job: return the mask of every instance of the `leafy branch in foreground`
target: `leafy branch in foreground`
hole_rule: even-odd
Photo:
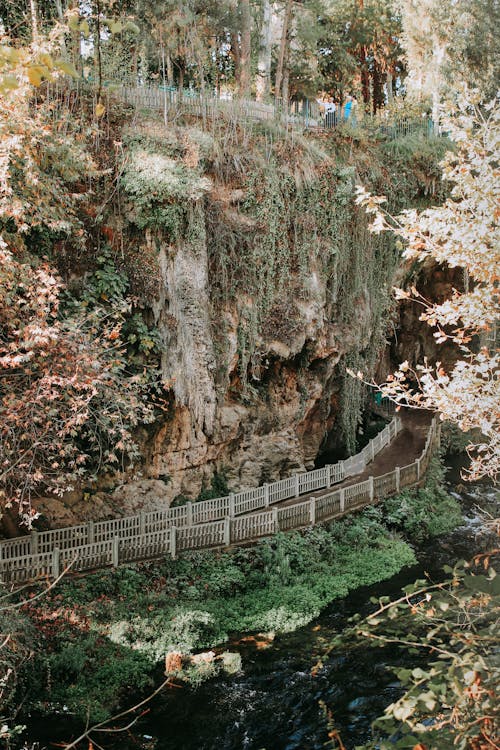
[[[367,639],[377,646],[398,646],[407,650],[410,655],[426,657],[426,665],[394,670],[404,689],[403,696],[386,708],[384,716],[376,720],[373,726],[374,739],[356,750],[392,750],[396,748],[418,750],[482,750],[498,748],[498,705],[495,698],[499,675],[497,648],[498,621],[500,613],[500,580],[492,566],[492,557],[499,554],[495,551],[475,559],[473,567],[459,562],[454,569],[446,567],[449,578],[442,583],[432,584],[422,579],[403,589],[404,594],[393,602],[387,597],[372,600],[380,606],[369,617],[355,625],[338,640]]]
[[[380,390],[396,402],[439,411],[442,419],[451,421],[464,431],[477,428],[483,437],[468,448],[472,459],[469,477],[474,480],[486,475],[496,480],[500,475],[500,356],[494,333],[500,319],[500,255],[498,198],[500,194],[500,100],[496,99],[489,106],[481,108],[469,100],[461,99],[458,113],[446,120],[445,128],[456,145],[456,151],[447,154],[442,164],[444,178],[454,183],[450,198],[441,206],[422,211],[408,210],[395,218],[381,208],[385,198],[370,195],[360,186],[356,202],[375,216],[371,229],[376,232],[388,231],[400,237],[405,241],[404,257],[422,262],[429,259],[450,268],[462,268],[468,281],[463,292],[454,289],[450,298],[440,303],[429,302],[416,291],[396,290],[400,299],[416,299],[424,307],[420,319],[436,329],[434,336],[438,344],[450,340],[458,346],[458,359],[450,373],[438,362],[434,365],[426,361],[412,368],[406,361]]]

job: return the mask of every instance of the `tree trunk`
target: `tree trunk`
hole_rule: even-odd
[[[358,57],[360,65],[360,71],[362,94],[363,101],[366,109],[369,110],[370,98],[370,77],[367,64],[367,50],[366,45],[361,44],[359,48],[359,53]],[[357,4],[361,13],[364,11],[364,0],[358,0]]]
[[[240,0],[241,35],[240,56],[240,67],[239,96],[243,98],[248,98],[250,87],[251,41],[251,19],[250,4],[249,0]]]
[[[56,11],[58,19],[61,24],[64,23],[64,13],[62,4],[61,0],[54,0],[55,4]],[[61,35],[61,51],[63,59],[67,59],[67,50],[65,37]]]
[[[393,78],[393,74],[392,70],[388,70],[387,74],[386,85],[387,98],[389,105],[393,101],[394,93],[393,89],[394,83]]]
[[[37,9],[36,0],[30,0],[30,13],[31,19],[32,39],[33,43],[37,44],[39,40],[38,17]]]
[[[179,67],[178,90],[179,88],[179,100],[182,101],[183,95],[184,82],[185,70],[185,64],[183,64],[179,66]]]
[[[57,16],[60,22],[64,20],[64,16],[62,4],[61,0],[54,0]]]
[[[283,71],[282,88],[282,96],[283,106],[286,110],[288,109],[289,95],[290,66],[290,29],[287,38],[287,42],[285,52]]]
[[[282,87],[285,58],[287,52],[289,31],[292,13],[292,0],[286,0],[282,31],[278,63],[275,82],[275,98],[278,99],[282,94]]]
[[[101,47],[101,21],[100,17],[101,13],[101,4],[100,0],[96,0],[96,30],[94,38],[95,52],[95,57],[97,72],[97,102],[101,103],[102,83],[102,70]]]
[[[174,74],[172,60],[170,55],[166,54],[165,62],[166,60],[167,81],[169,86],[174,86]]]
[[[370,104],[370,77],[369,72],[367,66],[367,59],[366,46],[362,45],[360,49],[359,57],[361,73],[361,78],[362,96],[364,104],[368,108]]]
[[[71,55],[73,64],[76,70],[82,75],[83,67],[81,56],[81,50],[80,31],[76,29],[70,31],[71,39]],[[69,0],[68,5],[69,10],[78,13],[79,7],[79,0]]]
[[[238,38],[237,34],[232,33],[230,39],[231,37],[231,54],[233,59],[234,67],[234,73],[235,81],[237,89],[240,88],[241,66],[240,47]]]
[[[255,82],[256,88],[256,97],[257,101],[264,101],[268,99],[270,92],[270,76],[272,48],[271,25],[271,7],[270,0],[263,0],[263,5],[262,26],[259,43],[259,49],[256,80]]]
[[[385,75],[381,69],[380,65],[376,60],[373,62],[372,81],[373,96],[372,98],[373,114],[375,115],[378,110],[384,105],[384,89],[383,87]]]

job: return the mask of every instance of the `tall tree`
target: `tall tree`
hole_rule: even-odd
[[[271,84],[272,35],[271,16],[271,4],[270,0],[263,0],[262,5],[261,25],[259,37],[259,42],[257,66],[257,73],[255,81],[256,95],[257,101],[264,101],[269,97]]]
[[[238,92],[241,97],[248,97],[250,91],[251,69],[251,30],[252,18],[250,10],[250,0],[239,0],[240,34],[240,72],[238,84]]]
[[[290,49],[290,37],[293,14],[293,0],[285,0],[285,4],[283,12],[283,17],[278,60],[275,79],[275,97],[278,99],[283,97],[283,81],[285,68],[288,64],[288,57]]]

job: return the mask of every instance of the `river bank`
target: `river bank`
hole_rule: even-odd
[[[391,669],[423,664],[423,659],[393,645],[382,648],[356,643],[328,652],[329,645],[348,625],[354,614],[368,615],[374,609],[372,597],[397,596],[401,588],[417,578],[425,576],[434,581],[443,579],[443,565],[455,563],[458,558],[477,554],[493,546],[495,539],[485,528],[483,515],[478,510],[478,503],[484,511],[498,515],[498,492],[484,485],[463,489],[457,475],[448,487],[460,502],[464,512],[464,521],[459,527],[443,536],[421,543],[416,552],[417,562],[381,583],[361,588],[331,603],[315,621],[291,633],[278,635],[270,645],[259,640],[234,638],[225,647],[236,649],[241,657],[242,670],[234,676],[220,676],[195,688],[189,687],[164,693],[152,703],[150,714],[135,727],[135,741],[158,750],[241,750],[318,750],[325,747],[337,747],[329,734],[333,724],[347,750],[371,739],[371,722],[384,711],[385,707],[401,695],[403,688]]]

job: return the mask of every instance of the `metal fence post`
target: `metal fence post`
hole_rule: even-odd
[[[170,530],[170,551],[171,557],[175,560],[177,555],[176,544],[176,527],[171,525]]]
[[[346,489],[342,488],[340,490],[340,511],[343,512],[344,512],[345,508],[345,490]]]
[[[398,492],[399,494],[400,488],[400,467],[396,465],[395,472],[396,492]]]
[[[115,536],[112,541],[112,563],[113,567],[117,567],[119,563],[119,550],[120,538],[116,536]]]
[[[60,573],[60,549],[57,547],[55,547],[52,554],[52,576],[55,580],[59,577]]]
[[[311,496],[310,501],[310,523],[311,525],[315,525],[316,521],[316,498]]]
[[[224,533],[223,540],[224,546],[229,546],[231,542],[231,521],[230,517],[226,517],[224,520]]]
[[[31,548],[31,554],[38,554],[39,548],[39,544],[38,533],[34,528],[31,532],[31,538],[30,542]]]

